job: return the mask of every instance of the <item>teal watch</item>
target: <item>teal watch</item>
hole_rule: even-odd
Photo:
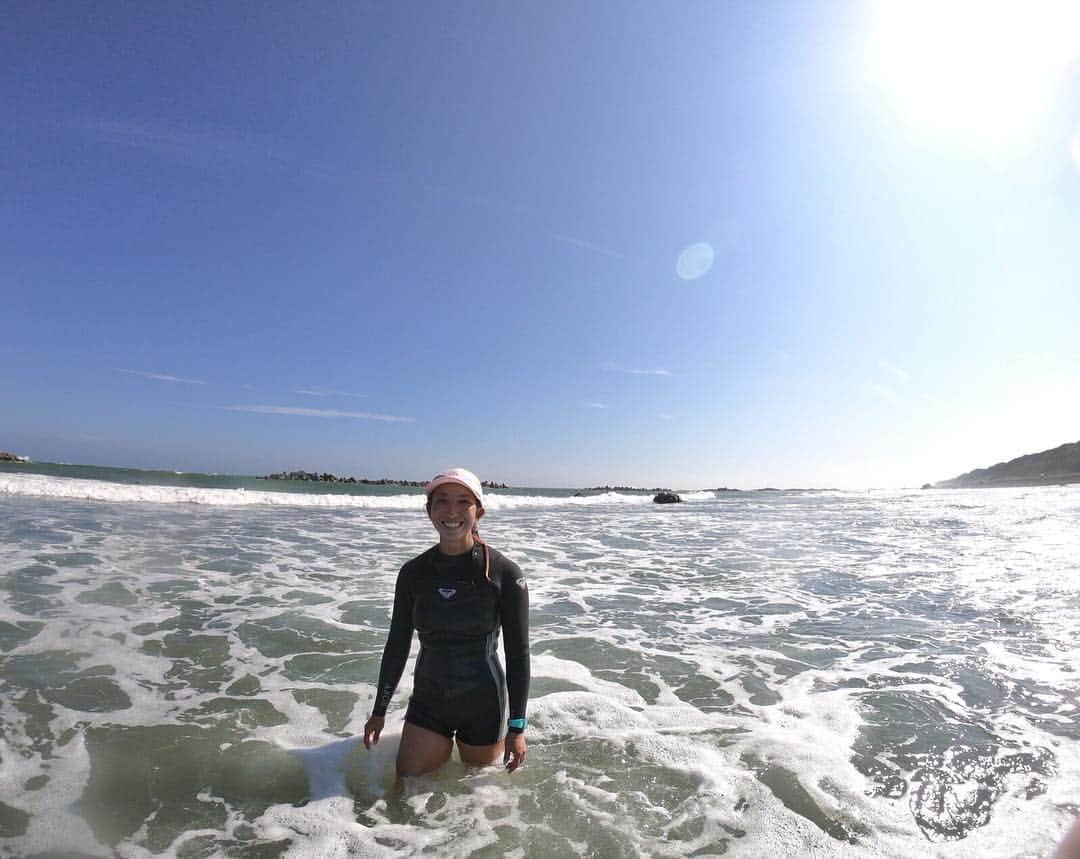
[[[509,732],[514,733],[520,733],[524,731],[527,726],[527,718],[510,718],[507,723]]]

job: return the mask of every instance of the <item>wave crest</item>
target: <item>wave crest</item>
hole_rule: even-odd
[[[390,495],[321,494],[310,492],[284,492],[253,490],[241,488],[204,488],[115,483],[105,481],[27,474],[0,475],[0,496],[24,496],[107,502],[169,504],[191,504],[211,506],[272,506],[404,510],[423,509],[424,496],[417,493]],[[614,505],[644,505],[652,503],[652,496],[610,492],[591,496],[552,496],[487,493],[484,506],[490,510],[536,507]]]

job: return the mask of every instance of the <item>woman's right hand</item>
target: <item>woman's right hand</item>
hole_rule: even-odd
[[[369,749],[373,746],[377,744],[385,723],[385,717],[372,715],[367,721],[364,728],[363,740],[365,747]]]

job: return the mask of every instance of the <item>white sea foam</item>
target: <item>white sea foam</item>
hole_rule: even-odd
[[[40,497],[74,500],[120,502],[143,504],[185,504],[230,507],[268,506],[387,510],[392,511],[424,509],[423,494],[377,495],[249,490],[244,488],[206,488],[114,483],[103,481],[29,474],[0,474],[0,495]],[[488,510],[514,509],[521,507],[589,507],[597,505],[643,506],[652,503],[652,495],[612,492],[590,495],[564,496],[504,494],[486,493],[485,506]],[[711,498],[711,493],[694,493],[696,501]]]
[[[142,504],[192,504],[210,506],[270,506],[404,510],[423,507],[423,497],[416,495],[369,496],[334,494],[317,494],[247,490],[243,488],[225,489],[127,484],[72,478],[61,478],[30,474],[2,474],[0,478],[0,495],[31,496],[75,500],[119,502]]]

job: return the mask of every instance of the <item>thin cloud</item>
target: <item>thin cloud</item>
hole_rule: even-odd
[[[473,206],[504,214],[508,213],[529,222],[535,223],[542,219],[544,213],[538,208],[475,192],[465,192],[448,185],[425,183],[423,187],[433,193]],[[537,233],[545,233],[553,240],[564,243],[610,258],[622,260],[628,259],[625,254],[595,242],[552,231],[543,227],[537,227]],[[399,176],[396,181],[404,181],[407,177]],[[411,184],[413,180],[410,176],[408,180]]]
[[[633,375],[648,376],[665,376],[669,377],[674,375],[671,371],[661,368],[632,368],[624,367],[614,362],[608,362],[604,364],[604,369],[610,371]]]
[[[248,163],[267,160],[281,163],[292,159],[276,144],[214,130],[188,129],[126,121],[98,119],[78,124],[77,128],[105,143],[141,149],[183,158],[210,158],[214,160]]]
[[[165,381],[175,383],[205,385],[206,381],[185,378],[165,374],[155,373],[119,368],[118,372],[158,381]]]
[[[468,204],[495,211],[510,213],[534,222],[542,216],[542,212],[536,208],[473,192],[462,193],[447,186],[427,185],[429,189],[437,193],[458,199]],[[580,248],[611,258],[622,260],[627,258],[624,254],[600,244],[580,238],[546,230],[547,234],[554,240]]]
[[[659,416],[661,420],[666,421],[671,421],[675,419],[675,416],[670,414],[660,414]]]
[[[622,260],[626,258],[624,254],[593,242],[557,233],[549,233],[554,240],[585,249],[608,257]]]
[[[344,418],[390,422],[415,422],[416,418],[365,412],[359,412],[328,409],[315,409],[296,407],[265,405],[235,405],[224,408],[232,411],[254,413],[326,418]]]
[[[366,394],[333,390],[301,389],[296,389],[295,393],[303,395],[322,397],[336,396],[354,398],[363,398],[367,396]]]
[[[607,409],[609,404],[598,402],[586,402],[585,405],[590,408],[601,409]]]

